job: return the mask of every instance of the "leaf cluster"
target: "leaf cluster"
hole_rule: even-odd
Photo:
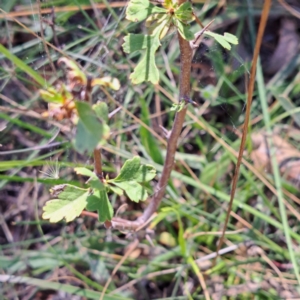
[[[171,1],[167,1],[164,3],[164,7],[158,7],[146,0],[131,0],[126,11],[126,18],[133,22],[139,22],[146,19],[149,35],[139,34],[128,34],[124,39],[123,49],[127,53],[132,53],[141,50],[145,51],[140,61],[134,70],[130,77],[133,83],[136,84],[147,81],[157,84],[159,80],[159,73],[155,61],[155,54],[160,45],[160,40],[169,32],[172,27],[176,27],[182,37],[187,40],[192,40],[194,36],[190,29],[189,22],[193,21],[194,17],[191,3],[187,2],[180,5]]]
[[[142,165],[140,161],[140,157],[136,156],[126,161],[121,169],[119,174],[114,178],[101,181],[94,172],[86,168],[75,168],[75,172],[80,175],[90,177],[86,183],[87,187],[83,189],[69,184],[65,184],[54,187],[51,192],[55,199],[49,200],[44,207],[43,219],[49,219],[50,222],[57,222],[64,219],[68,222],[73,220],[81,214],[84,209],[91,211],[97,211],[99,221],[103,222],[111,220],[113,216],[113,208],[108,196],[109,191],[121,195],[126,194],[130,200],[135,202],[144,201],[148,198],[148,192],[145,184],[153,179],[156,175],[156,171],[152,165]]]

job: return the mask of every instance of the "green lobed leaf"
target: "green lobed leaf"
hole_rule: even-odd
[[[67,223],[73,220],[80,215],[82,211],[86,206],[87,202],[87,198],[89,194],[89,191],[85,189],[81,189],[75,186],[69,185],[66,184],[63,189],[58,196],[58,199],[48,200],[43,208],[43,212],[42,219],[49,219],[49,221],[55,223],[65,219]]]
[[[125,192],[130,199],[131,200],[138,203],[140,201],[144,201],[148,198],[148,194],[146,189],[137,182],[137,181],[132,180],[130,181],[113,181],[114,184],[125,191]]]
[[[140,183],[143,182],[147,182],[153,179],[156,175],[156,169],[151,165],[141,165],[140,162],[140,157],[138,156],[133,157],[135,158],[129,159],[127,160],[122,167],[118,176],[113,179],[108,180],[108,182],[111,182],[115,184],[116,182],[135,181]]]
[[[113,208],[109,200],[105,189],[97,191],[95,193],[87,198],[87,204],[86,209],[90,211],[97,211],[98,213],[98,218],[100,222],[104,222],[108,220],[111,220],[113,216]]]
[[[138,182],[142,183],[143,182],[147,182],[153,179],[156,175],[156,169],[151,165],[141,165],[134,179]]]
[[[221,45],[226,49],[230,50],[231,48],[231,47],[230,43],[235,45],[238,44],[238,39],[233,35],[229,33],[224,33],[224,35],[223,36],[219,34],[209,31],[205,31],[204,34],[205,34],[212,37]]]
[[[122,192],[120,189],[124,190],[127,195],[132,201],[137,202],[146,200],[148,196],[147,190],[139,183],[143,182],[147,182],[153,179],[156,175],[156,171],[153,166],[149,165],[140,165],[140,157],[137,156],[132,159],[126,161],[121,169],[120,174],[116,178],[108,180],[108,183],[113,184],[119,188],[114,187],[110,185],[110,189],[120,195]]]
[[[120,171],[119,175],[113,179],[109,180],[114,182],[121,181],[129,181],[135,179],[140,167],[140,158],[139,156],[135,156],[134,158],[126,160]]]
[[[171,18],[167,16],[166,18],[158,18],[158,23],[151,26],[151,35],[134,34],[130,34],[124,38],[123,48],[125,52],[130,53],[140,50],[145,50],[145,52],[141,59],[130,76],[130,78],[133,84],[137,84],[145,81],[149,81],[153,83],[153,84],[157,84],[159,80],[159,72],[157,67],[155,63],[155,54],[157,50],[160,45],[160,40],[167,32],[171,24]],[[188,36],[188,32],[184,35]],[[183,31],[185,32],[185,28]]]
[[[133,84],[138,84],[145,81],[149,81],[153,83],[153,84],[157,84],[159,80],[159,72],[155,62],[155,53],[160,45],[159,38],[159,36],[146,36],[149,42],[149,48],[146,48],[146,52],[135,68],[133,73],[130,75],[130,79],[131,79]]]
[[[189,2],[183,2],[175,11],[175,17],[182,22],[186,23],[189,22],[193,21],[195,18],[193,13],[192,4]]]
[[[151,45],[152,44],[155,37],[150,35],[136,34],[128,34],[128,35],[124,37],[124,42],[122,46],[125,53],[133,53],[136,51],[145,49]]]
[[[128,6],[126,10],[126,19],[127,19],[133,22],[139,22],[145,19],[152,14],[157,13],[167,13],[167,10],[163,8],[155,6],[147,0],[131,0],[128,5]]]

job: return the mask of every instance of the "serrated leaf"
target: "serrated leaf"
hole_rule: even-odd
[[[156,174],[156,170],[152,166],[148,165],[140,165],[140,157],[137,156],[132,159],[126,161],[121,169],[120,174],[116,178],[108,180],[107,182],[116,186],[124,190],[128,197],[133,201],[137,202],[146,200],[148,196],[147,190],[139,182],[145,182],[149,181],[154,178]],[[109,186],[114,191],[114,187]]]
[[[103,122],[108,122],[108,107],[106,103],[104,102],[98,102],[92,107],[96,114],[98,118],[99,118],[105,121]]]
[[[136,178],[137,172],[139,171],[140,165],[140,158],[139,156],[135,156],[134,158],[126,160],[120,171],[119,175],[116,178],[109,180],[114,182],[121,181],[129,181],[135,178]]]
[[[194,35],[193,32],[190,31],[190,25],[188,24],[186,24],[177,19],[176,21],[175,19],[175,24],[177,28],[178,31],[182,37],[184,39],[189,41],[194,39]]]
[[[87,204],[86,209],[90,211],[97,211],[98,213],[98,218],[100,222],[104,222],[108,220],[111,220],[113,216],[113,208],[109,200],[105,189],[100,191],[95,192],[95,194],[88,197],[87,200]]]
[[[192,4],[189,2],[183,2],[175,11],[175,17],[179,20],[185,23],[193,21],[195,18],[193,14]]]
[[[58,199],[48,200],[43,208],[43,212],[42,219],[49,219],[49,221],[55,223],[65,219],[67,223],[73,220],[80,215],[82,211],[86,206],[89,193],[86,189],[81,189],[70,185],[66,185],[63,191],[58,195]]]
[[[116,183],[117,182],[130,181],[143,182],[147,182],[153,179],[156,175],[156,170],[153,166],[149,165],[140,165],[140,157],[137,156],[132,159],[127,160],[124,164],[120,171],[119,175],[116,178],[108,180],[108,182]]]
[[[166,9],[158,7],[154,5],[147,0],[131,0],[128,5],[128,6],[126,10],[126,19],[127,19],[133,22],[139,22],[145,19],[152,14],[157,13],[167,13]]]
[[[130,200],[138,203],[140,201],[144,201],[148,198],[148,194],[146,189],[137,182],[138,181],[114,181],[113,183],[120,188],[124,190],[127,195],[130,199]]]

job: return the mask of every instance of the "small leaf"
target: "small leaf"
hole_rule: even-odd
[[[195,18],[194,14],[193,13],[192,4],[189,2],[183,2],[175,11],[175,17],[182,22],[186,23],[189,22],[193,21]]]
[[[65,218],[66,222],[70,222],[80,215],[82,211],[86,206],[87,202],[87,198],[89,194],[89,191],[85,189],[81,189],[70,185],[66,185],[63,190],[58,196],[58,199],[49,200],[43,208],[43,212],[42,219],[49,219],[49,221],[55,223],[60,221]]]
[[[210,31],[205,31],[204,34],[205,34],[212,37],[221,45],[226,49],[230,50],[231,48],[231,47],[230,43],[235,45],[238,44],[238,40],[234,35],[227,33],[224,34],[224,36],[220,35],[221,34],[214,33]]]
[[[104,222],[108,220],[111,220],[113,216],[113,208],[109,200],[105,188],[104,190],[98,191],[97,191],[92,195],[87,198],[87,204],[86,209],[90,211],[98,211],[98,218],[100,222]]]
[[[238,38],[234,35],[227,32],[226,33],[225,31],[224,36],[229,43],[236,45],[238,44]]]
[[[171,234],[171,233],[165,231],[160,234],[158,239],[160,243],[168,247],[175,247],[177,244],[176,240]]]
[[[128,181],[133,179],[136,178],[136,175],[139,170],[140,166],[140,157],[138,156],[133,157],[135,158],[129,159],[127,160],[122,167],[119,174],[116,178],[113,179],[114,182],[119,181]]]
[[[46,90],[39,90],[40,95],[43,99],[44,100],[48,102],[63,104],[64,102],[64,98],[61,93],[57,92],[54,88],[51,87]]]
[[[75,143],[75,147],[78,152],[82,153],[85,151],[91,152],[97,145],[100,141],[102,137],[103,131],[103,126],[101,122],[97,117],[96,113],[91,107],[88,103],[81,102],[77,101],[76,106],[80,120],[78,121],[76,137]]]
[[[144,81],[149,81],[153,83],[153,84],[157,84],[159,80],[159,72],[155,63],[155,54],[157,50],[160,45],[160,38],[161,34],[165,27],[168,22],[168,19],[166,19],[153,31],[152,35],[145,35],[137,34],[139,35],[130,34],[124,38],[124,44],[122,45],[125,52],[130,53],[140,50],[145,49],[145,53],[142,57],[138,64],[135,68],[133,73],[129,77],[135,85]]]
[[[190,40],[194,40],[194,35],[190,30],[190,25],[184,23],[179,20],[176,20],[175,24],[177,28],[178,32],[179,32],[183,39],[190,41]]]
[[[127,19],[133,22],[137,22],[141,21],[145,19],[152,14],[157,13],[167,13],[167,10],[163,8],[158,7],[154,5],[147,0],[131,0],[128,5],[128,6],[126,10],[126,19]]]
[[[144,201],[148,198],[148,194],[145,188],[142,186],[136,181],[130,180],[132,181],[112,181],[113,185],[114,184],[125,191],[125,192],[130,199],[130,200],[138,203],[140,201]]]
[[[90,170],[86,168],[80,167],[74,169],[76,173],[81,175],[90,177],[88,181],[86,182],[93,188],[99,190],[105,190],[105,186],[103,182],[101,182],[95,173]]]
[[[96,176],[94,172],[86,168],[82,167],[76,167],[78,168],[74,168],[74,170],[76,173],[77,174],[89,177],[93,177]]]
[[[148,31],[149,35],[155,35],[158,30],[159,32],[159,40],[162,40],[168,32],[172,24],[172,16],[165,14],[155,14],[149,16],[146,21],[146,27],[148,27]]]
[[[183,109],[185,105],[185,101],[181,101],[180,103],[173,103],[171,109],[170,107],[170,111],[174,111],[178,112],[182,110]]]
[[[163,4],[164,7],[168,9],[175,7],[174,6],[173,1],[171,0],[165,0]]]
[[[71,81],[84,85],[88,84],[87,83],[87,78],[85,74],[81,70],[75,62],[65,57],[58,59],[58,64],[59,66],[62,62],[63,63],[67,66],[67,73],[68,77]]]
[[[115,90],[119,90],[120,88],[120,83],[118,79],[116,78],[108,77],[104,77],[102,78],[98,78],[92,79],[92,81],[91,85],[94,86],[99,85],[108,87]]]
[[[117,177],[113,179],[107,180],[107,182],[116,186],[124,190],[127,195],[132,201],[137,202],[146,200],[148,198],[148,194],[146,188],[142,186],[139,182],[145,182],[149,181],[154,178],[156,174],[156,170],[152,166],[148,165],[140,165],[140,157],[137,156],[132,159],[126,161],[121,169],[120,173]],[[110,185],[110,189],[114,190],[114,188]]]

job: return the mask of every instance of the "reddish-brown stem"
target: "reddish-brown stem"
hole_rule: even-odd
[[[135,230],[145,223],[156,211],[163,198],[174,164],[176,150],[179,136],[180,136],[187,109],[187,104],[183,109],[176,113],[172,129],[168,139],[166,157],[161,176],[155,188],[155,192],[151,198],[148,206],[140,217],[135,221],[130,221],[114,217],[111,222],[111,227],[120,230]],[[193,52],[189,42],[185,40],[178,34],[180,50],[180,58],[181,64],[180,68],[179,97],[179,101],[182,99],[188,99],[190,96],[190,80],[191,64]]]
[[[94,171],[98,178],[102,181],[103,181],[103,174],[102,167],[101,150],[97,148],[94,151]]]
[[[221,236],[219,242],[217,246],[217,256],[220,250],[223,243],[225,235],[225,231],[230,218],[230,214],[237,185],[238,178],[240,167],[242,161],[245,144],[248,130],[248,126],[250,118],[250,114],[252,101],[254,87],[256,74],[256,68],[260,49],[270,9],[272,0],[265,0],[258,31],[254,52],[251,69],[250,75],[250,79],[248,89],[247,104],[243,129],[243,131],[240,148],[239,149],[239,153],[233,179],[232,187],[230,196],[230,200],[227,211],[224,225]],[[215,262],[217,258],[216,256]]]

